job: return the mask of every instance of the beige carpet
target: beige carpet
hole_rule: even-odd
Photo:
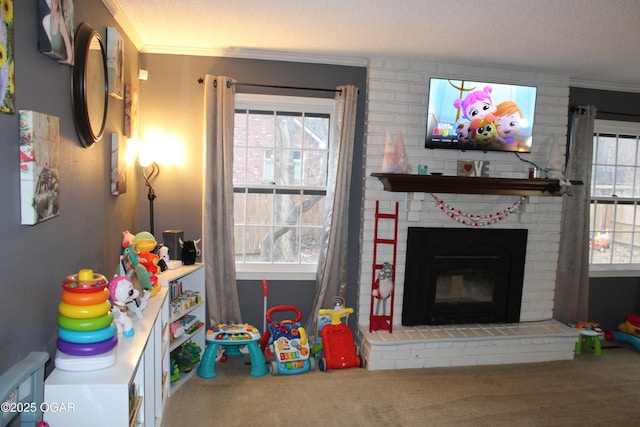
[[[164,412],[162,427],[214,426],[440,426],[640,426],[640,351],[624,344],[612,343],[598,358],[588,349],[571,361],[511,365],[376,371],[354,368],[321,372],[317,370],[294,376],[279,376],[249,377],[250,366],[240,357],[232,358],[225,364],[216,364],[216,379],[203,379],[195,376],[170,397]]]

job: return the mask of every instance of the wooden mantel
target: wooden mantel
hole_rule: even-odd
[[[399,192],[455,193],[460,194],[482,194],[536,196],[558,196],[560,188],[559,180],[539,179],[497,178],[425,175],[403,174],[372,173],[371,176],[376,177],[381,181],[386,191]],[[571,181],[572,185],[582,185],[582,181]]]

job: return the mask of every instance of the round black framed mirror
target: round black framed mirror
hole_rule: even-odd
[[[73,115],[76,129],[82,145],[86,148],[90,147],[96,142],[100,141],[103,136],[107,113],[108,97],[108,87],[106,57],[105,48],[100,34],[85,22],[80,24],[76,32],[74,49],[75,63],[73,67],[72,80]]]

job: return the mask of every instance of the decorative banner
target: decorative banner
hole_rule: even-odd
[[[0,23],[0,113],[15,114],[14,71],[14,34],[13,27],[14,21],[13,0],[5,0],[0,3],[2,6],[2,19]]]
[[[526,201],[527,196],[522,196],[511,206],[496,212],[488,214],[475,214],[467,213],[453,207],[444,201],[432,194],[432,196],[436,202],[439,209],[453,219],[462,224],[475,227],[480,226],[486,226],[491,225],[503,220],[511,214],[517,211],[522,204]]]

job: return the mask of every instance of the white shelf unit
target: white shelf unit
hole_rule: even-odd
[[[182,292],[189,291],[199,292],[201,298],[201,302],[175,315],[171,315],[170,308],[167,310],[168,324],[178,320],[189,314],[194,315],[198,321],[203,322],[205,325],[194,332],[190,334],[185,334],[173,340],[163,351],[163,355],[164,371],[170,376],[170,352],[176,349],[185,342],[191,340],[201,348],[201,356],[205,348],[206,308],[205,273],[204,264],[199,263],[191,265],[184,265],[173,270],[168,270],[158,275],[158,282],[164,287],[169,287],[170,282],[177,281],[182,282]],[[168,395],[175,392],[184,383],[196,373],[197,365],[188,373],[181,373],[180,379],[172,383],[167,379],[166,383]],[[166,335],[167,343],[169,338],[169,328],[167,328]]]
[[[52,426],[79,427],[146,426],[160,426],[165,401],[168,381],[167,372],[163,367],[163,354],[168,338],[167,331],[169,306],[166,288],[161,287],[157,294],[151,297],[141,319],[131,313],[135,331],[132,337],[118,336],[118,343],[116,347],[117,360],[114,366],[99,370],[79,372],[54,369],[45,381],[44,402],[64,402],[73,406],[73,410],[44,413],[44,419]],[[140,408],[130,410],[130,389],[135,389],[139,398],[134,401]],[[130,420],[132,414],[136,415]]]

